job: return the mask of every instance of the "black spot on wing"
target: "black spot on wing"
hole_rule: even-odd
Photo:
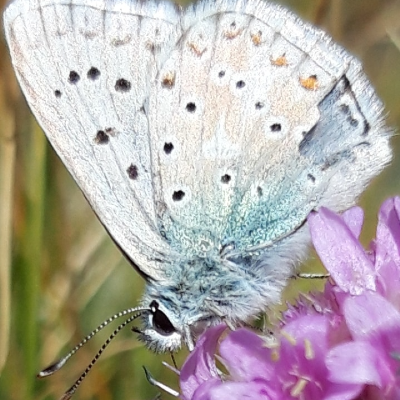
[[[136,165],[132,164],[127,168],[127,171],[128,175],[131,180],[137,180],[138,176],[138,169]]]
[[[76,71],[72,70],[73,71],[70,71],[68,78],[68,82],[72,84],[77,84],[79,82],[80,78],[80,76]]]
[[[120,79],[118,79],[115,84],[115,90],[122,93],[129,92],[131,89],[131,82],[123,78]]]

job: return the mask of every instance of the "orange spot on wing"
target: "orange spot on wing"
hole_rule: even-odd
[[[169,71],[162,77],[162,86],[167,88],[171,88],[174,86],[175,82],[175,72]]]
[[[312,75],[306,78],[301,78],[300,76],[299,80],[302,87],[308,90],[314,90],[318,89],[319,85],[319,83],[316,75]]]
[[[287,59],[284,53],[283,55],[278,57],[275,59],[271,59],[271,64],[277,66],[287,66],[288,64]]]
[[[188,42],[188,44],[187,44],[191,51],[192,50],[198,57],[202,56],[207,49],[205,46],[201,46],[198,44],[194,42]]]
[[[262,33],[261,31],[257,31],[259,32],[249,34],[251,35],[251,39],[253,43],[255,46],[259,46],[261,44],[262,40]]]
[[[230,25],[230,29],[225,30],[223,33],[224,36],[228,39],[233,39],[240,35],[242,33],[243,29],[237,28],[236,23],[234,22]]]

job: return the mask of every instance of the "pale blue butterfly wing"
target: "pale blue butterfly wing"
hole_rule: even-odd
[[[328,37],[277,6],[262,2],[238,2],[197,5],[185,15],[183,21],[185,33],[162,67],[149,109],[154,162],[160,164],[160,173],[156,175],[158,201],[161,205],[158,212],[166,237],[185,254],[195,253],[200,254],[231,243],[241,252],[264,247],[290,234],[302,225],[310,211],[324,205],[340,210],[351,205],[369,181],[389,160],[388,134],[382,119],[382,107],[365,78],[357,61],[332,42]]]
[[[174,349],[204,327],[200,322],[215,322],[223,318],[233,321],[247,320],[279,299],[281,291],[294,266],[304,253],[308,240],[305,223],[308,213],[324,205],[340,211],[351,205],[367,184],[390,160],[389,133],[382,118],[383,108],[362,71],[359,62],[333,43],[324,33],[304,23],[282,8],[262,1],[227,0],[203,1],[185,11],[166,3],[119,0],[111,1],[15,0],[5,13],[6,34],[19,80],[30,105],[50,140],[110,234],[128,257],[150,280],[143,301],[146,308],[156,299],[157,305],[145,319],[144,338],[157,349]],[[153,321],[158,307],[174,327],[166,332]]]

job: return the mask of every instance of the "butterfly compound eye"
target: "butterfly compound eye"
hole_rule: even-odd
[[[160,310],[159,309],[159,305],[156,301],[152,301],[150,305],[151,310],[153,317],[153,327],[157,332],[158,333],[164,336],[168,336],[172,334],[176,331],[174,327],[168,318],[165,313]]]

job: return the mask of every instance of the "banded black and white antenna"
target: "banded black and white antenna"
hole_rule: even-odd
[[[40,372],[36,377],[44,378],[53,374],[62,368],[70,358],[100,331],[115,320],[125,316],[130,315],[126,320],[117,327],[103,344],[84,371],[75,382],[64,394],[59,400],[69,400],[73,395],[82,382],[88,374],[109,344],[121,330],[136,319],[145,311],[152,311],[147,308],[137,307],[127,309],[115,314],[103,322],[86,336],[83,340],[76,345],[69,353]]]

